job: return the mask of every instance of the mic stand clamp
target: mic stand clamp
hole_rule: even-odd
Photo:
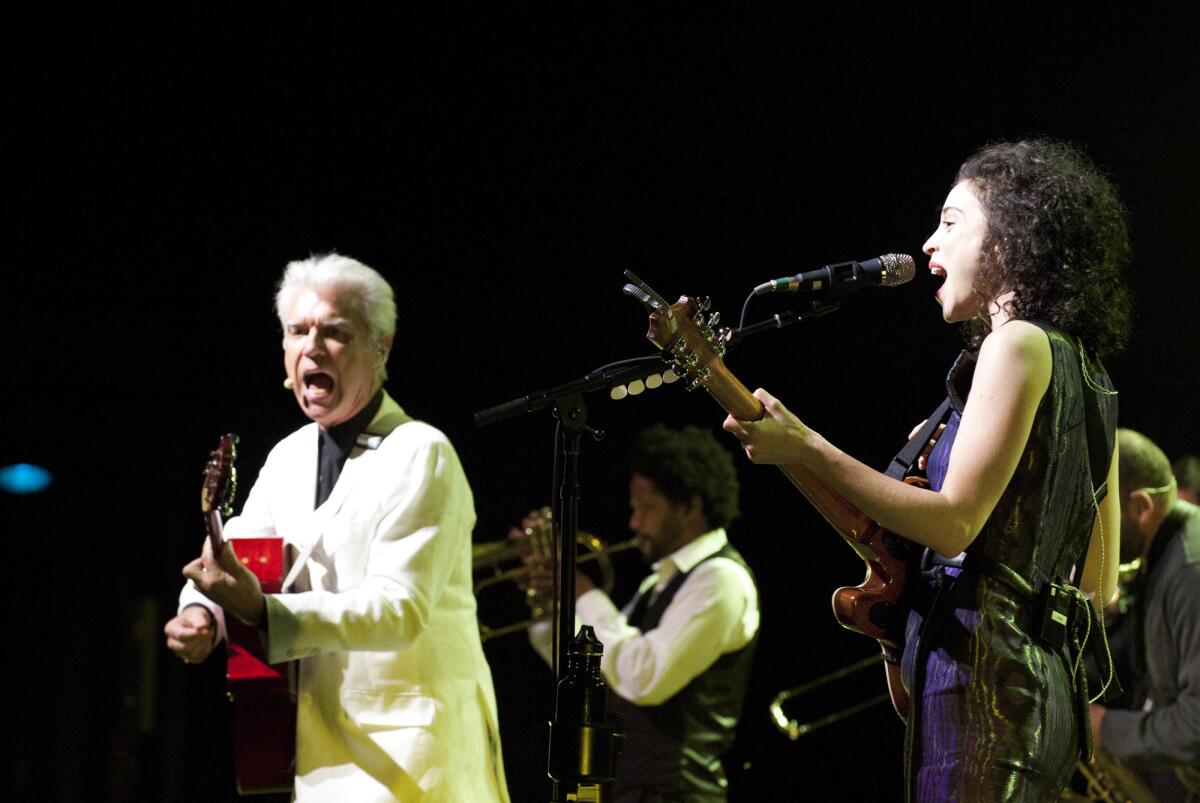
[[[822,317],[838,309],[840,305],[836,300],[813,300],[810,305],[810,310],[806,312],[794,311],[788,311],[776,314],[758,323],[742,326],[732,331],[728,340],[728,347],[731,348],[748,336],[771,329],[777,329],[790,324],[810,319]]]

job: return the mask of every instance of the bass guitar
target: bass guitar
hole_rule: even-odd
[[[877,640],[883,650],[889,695],[897,713],[906,720],[909,699],[901,681],[899,663],[900,644],[896,641],[898,618],[904,607],[902,600],[909,564],[920,554],[916,546],[873,521],[812,472],[797,463],[778,466],[786,476],[866,563],[866,577],[858,586],[837,588],[832,597],[834,616],[843,627]],[[674,372],[687,379],[689,391],[702,386],[729,414],[740,420],[758,421],[766,414],[762,403],[731,373],[722,360],[730,330],[717,328],[719,313],[705,318],[709,302],[684,296],[671,306],[656,296],[658,309],[651,313],[647,338],[675,364]],[[903,480],[911,484],[924,484],[924,480],[912,477]]]
[[[235,777],[238,793],[244,795],[291,791],[294,785],[294,762],[296,710],[287,665],[273,666],[268,663],[257,630],[227,616],[227,695],[231,705]],[[219,560],[225,545],[222,520],[230,515],[236,490],[236,435],[226,434],[221,437],[206,466],[201,494],[201,508],[213,553]],[[282,538],[272,536],[231,539],[237,560],[256,574],[264,593],[278,593],[281,588],[284,567]]]

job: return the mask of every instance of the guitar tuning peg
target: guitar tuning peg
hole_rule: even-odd
[[[628,393],[632,396],[640,395],[645,390],[646,386],[643,380],[634,380],[628,384]]]
[[[711,373],[709,368],[703,367],[693,371],[688,375],[687,380],[686,388],[689,392],[694,391],[704,385],[709,378]]]
[[[709,317],[708,324],[710,328],[716,327],[719,323],[721,316],[720,312],[716,311]]]
[[[655,389],[659,387],[663,384],[663,379],[662,375],[656,373],[646,377],[645,382],[646,389]]]
[[[711,306],[711,299],[706,296],[698,299],[698,309],[703,312],[708,310]]]
[[[628,391],[624,385],[617,385],[610,389],[610,398],[614,400],[619,400],[623,399],[628,395]]]
[[[680,377],[673,369],[669,369],[662,373],[662,380],[664,384],[672,384],[680,379]]]

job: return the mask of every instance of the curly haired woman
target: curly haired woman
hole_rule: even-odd
[[[910,800],[1046,800],[1058,797],[1081,753],[1087,754],[1087,691],[1077,657],[1084,641],[1097,636],[1084,595],[1098,608],[1115,591],[1118,548],[1115,435],[1116,395],[1099,359],[1122,346],[1130,309],[1121,274],[1130,254],[1124,214],[1113,187],[1081,152],[1061,143],[1036,140],[988,145],[963,164],[942,208],[938,227],[924,246],[932,275],[945,279],[936,293],[946,323],[965,323],[969,351],[957,360],[947,383],[953,410],[927,459],[930,489],[899,483],[841,452],[760,388],[756,393],[768,412],[759,422],[725,420],[754,463],[800,463],[885,527],[926,548],[919,571],[913,569],[902,673],[912,700],[906,739],[906,794]]]

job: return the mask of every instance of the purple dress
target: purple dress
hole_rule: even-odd
[[[1057,648],[1038,639],[1039,592],[1048,580],[1067,577],[1088,542],[1095,515],[1085,418],[1085,403],[1097,407],[1110,451],[1115,434],[1116,396],[1090,387],[1112,388],[1107,376],[1096,362],[1083,368],[1076,342],[1058,331],[1043,325],[1052,346],[1053,372],[1016,471],[984,528],[963,555],[949,562],[926,550],[923,570],[910,578],[913,608],[908,617],[902,671],[912,702],[906,737],[906,795],[910,801],[1038,801],[1055,799],[1069,780],[1080,751],[1080,722],[1086,720],[1086,683],[1072,676],[1071,650],[1065,643]],[[949,465],[962,406],[959,402],[930,457],[927,472],[934,490],[940,489]],[[971,354],[958,360],[947,382],[953,399],[964,398],[974,363]],[[1084,383],[1082,370],[1088,370],[1091,383]]]

